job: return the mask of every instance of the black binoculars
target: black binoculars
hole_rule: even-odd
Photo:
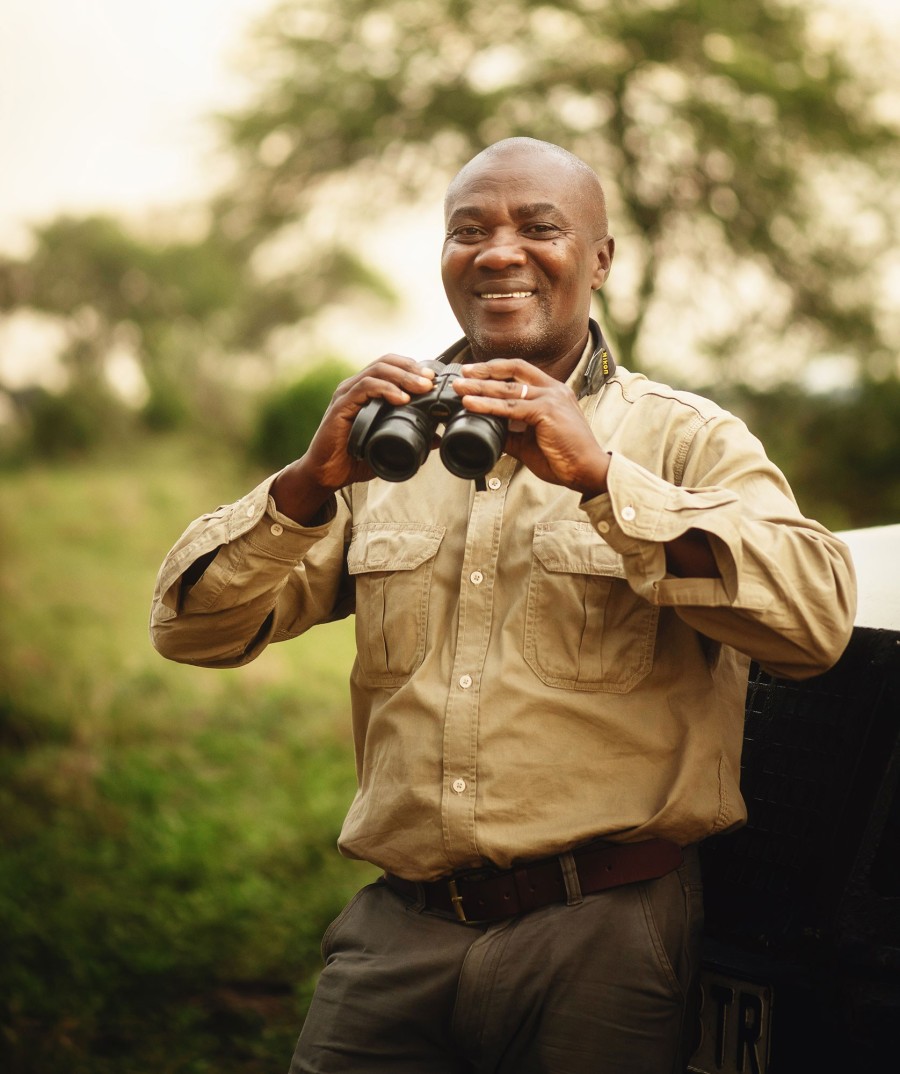
[[[468,479],[479,478],[493,468],[500,456],[506,439],[507,421],[490,415],[474,414],[465,410],[461,398],[451,386],[461,375],[461,364],[431,361],[422,363],[423,367],[435,369],[436,375],[432,388],[425,394],[412,397],[408,403],[395,405],[380,399],[371,399],[361,410],[354,420],[347,449],[352,457],[365,460],[378,476],[388,481],[401,482],[412,477],[428,457],[438,425],[444,425],[439,451],[444,466],[454,475]]]

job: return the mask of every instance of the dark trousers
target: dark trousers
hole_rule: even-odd
[[[694,1018],[693,1002],[702,925],[702,893],[696,849],[687,850],[683,866],[664,877],[583,897],[569,887],[569,901],[492,925],[467,924],[420,909],[380,882],[361,890],[329,928],[323,941],[324,968],[294,1056],[290,1074],[649,1074],[681,1074]]]

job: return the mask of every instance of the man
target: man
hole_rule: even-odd
[[[385,879],[362,890],[329,929],[323,942],[326,964],[294,1057],[292,1072],[643,1074],[683,1070],[702,915],[696,843],[745,820],[738,784],[747,661],[753,657],[778,675],[802,677],[823,671],[839,657],[853,625],[854,583],[846,549],[821,526],[802,517],[782,476],[740,422],[706,401],[616,368],[590,314],[591,295],[607,280],[614,252],[600,182],[584,163],[554,145],[513,138],[490,147],[464,167],[448,188],[442,272],[445,291],[467,339],[451,356],[465,365],[455,388],[467,410],[510,420],[504,455],[480,483],[455,478],[434,451],[412,480],[387,483],[347,450],[353,419],[371,398],[399,405],[431,389],[434,372],[403,356],[386,355],[340,386],[307,453],[241,500],[195,522],[162,565],[153,612],[153,642],[170,658],[211,666],[237,666],[317,623],[356,612],[358,656],[350,680],[359,789],[341,832],[341,850],[385,869]]]

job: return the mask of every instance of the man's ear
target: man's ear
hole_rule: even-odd
[[[615,249],[615,239],[611,236],[607,236],[597,243],[596,258],[596,263],[592,281],[592,290],[598,290],[602,287],[609,275]]]

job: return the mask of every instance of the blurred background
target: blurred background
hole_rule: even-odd
[[[186,523],[302,453],[337,380],[386,350],[431,358],[459,334],[440,291],[441,199],[447,180],[471,154],[495,139],[522,133],[564,144],[597,168],[606,186],[618,257],[597,311],[621,364],[706,394],[744,417],[789,477],[804,511],[838,530],[900,521],[900,68],[900,12],[885,0],[623,0],[478,4],[463,0],[159,0],[149,8],[132,0],[5,0],[0,62],[0,1069],[9,1072],[121,1073],[285,1070],[317,970],[323,927],[371,870],[340,859],[333,844],[354,789],[345,685],[353,644],[350,624],[331,625],[234,673],[169,666],[150,650],[145,623],[156,568]]]

